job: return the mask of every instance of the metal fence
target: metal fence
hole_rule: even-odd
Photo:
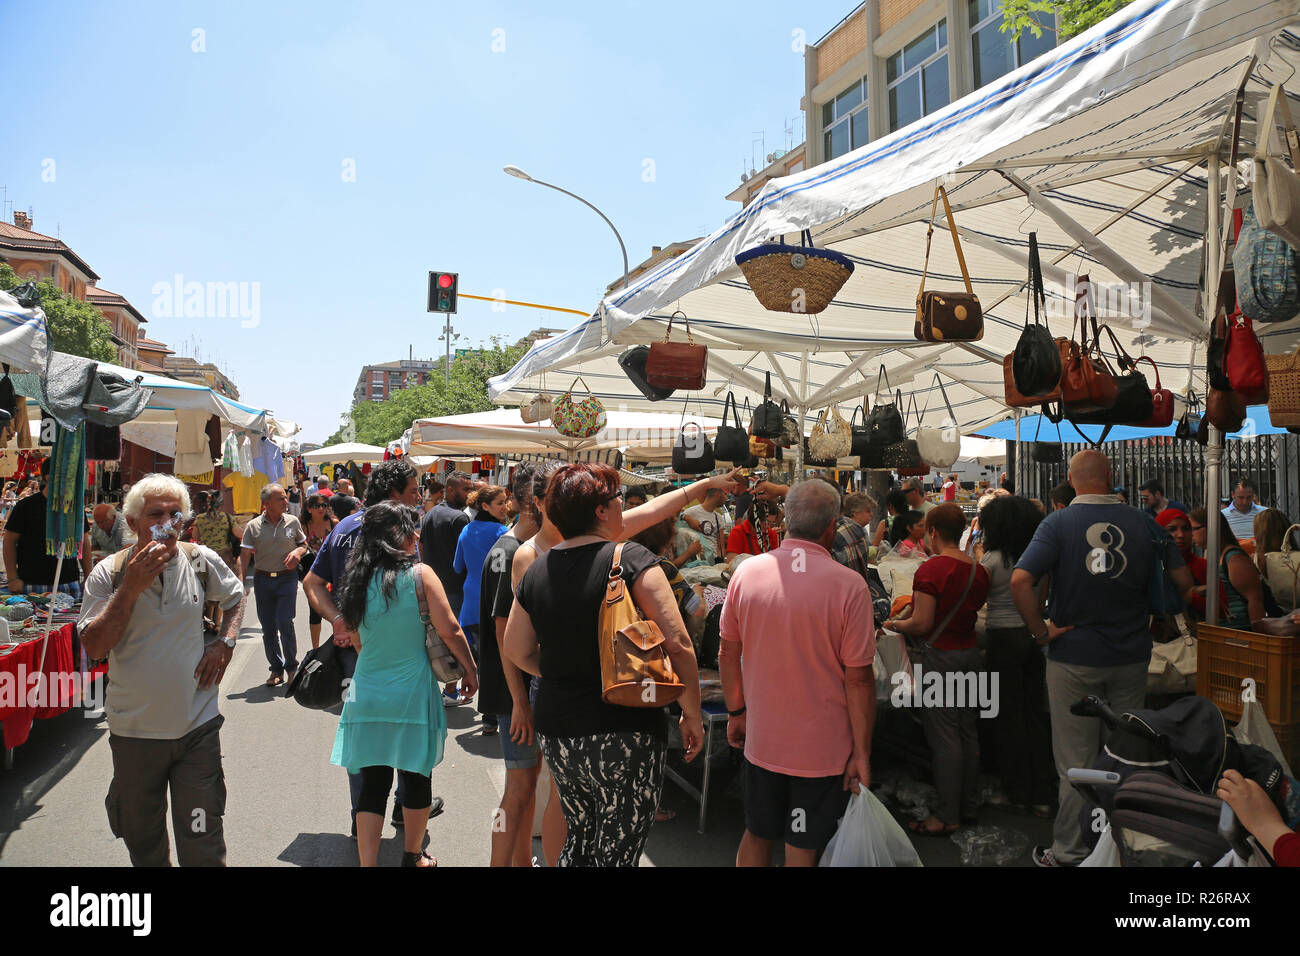
[[[1177,440],[1166,436],[1128,441],[1107,443],[1100,448],[1111,459],[1116,486],[1126,488],[1130,504],[1140,504],[1139,485],[1152,478],[1162,479],[1167,497],[1194,508],[1205,503],[1205,449],[1197,443]],[[1294,520],[1300,512],[1300,437],[1291,434],[1263,436],[1225,443],[1220,487],[1222,496],[1229,496],[1238,479],[1251,478],[1258,490],[1257,501],[1263,506],[1277,508]],[[1032,443],[1024,442],[1017,447],[1017,489],[1023,494],[1047,502],[1051,488],[1066,480],[1070,456],[1090,446],[1082,443],[1064,442],[1064,462],[1050,465],[1032,462]]]

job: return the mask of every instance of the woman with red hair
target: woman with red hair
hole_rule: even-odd
[[[543,675],[534,708],[534,727],[557,787],[568,829],[560,866],[637,866],[658,806],[666,766],[667,722],[662,706],[623,707],[603,701],[598,620],[616,550],[625,533],[618,472],[604,464],[574,463],[553,473],[543,502],[546,516],[564,538],[530,565],[519,584],[505,634],[504,654],[527,674]],[[623,545],[619,570],[643,616],[659,625],[674,672],[685,686],[680,727],[687,760],[698,756],[703,737],[698,672],[694,651],[671,588],[655,554],[635,541]]]

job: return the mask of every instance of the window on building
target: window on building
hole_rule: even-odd
[[[868,141],[867,121],[868,117],[867,100],[867,81],[864,77],[822,106],[824,159],[829,160],[862,146]]]
[[[1018,40],[1012,41],[1009,34],[1001,30],[1003,15],[1001,0],[968,0],[971,41],[974,88],[982,86],[1030,62],[1055,46],[1055,33],[1045,28],[1041,37],[1035,37],[1030,29],[1023,30]]]
[[[941,20],[886,61],[886,71],[889,88],[890,131],[899,129],[948,104],[949,88],[946,20]]]

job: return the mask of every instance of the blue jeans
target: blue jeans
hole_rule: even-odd
[[[290,572],[273,578],[264,573],[255,573],[254,586],[257,615],[262,629],[265,652],[272,675],[283,675],[285,671],[296,671],[298,666],[296,654],[296,640],[293,623],[295,615],[298,581],[295,573]]]

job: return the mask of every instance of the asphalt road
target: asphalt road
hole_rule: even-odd
[[[356,844],[349,838],[349,794],[345,771],[329,762],[338,715],[305,709],[263,685],[268,673],[255,616],[251,610],[221,687],[223,761],[228,794],[225,828],[229,866],[357,866]],[[75,709],[56,718],[37,722],[27,743],[16,751],[14,769],[0,772],[0,865],[129,866],[127,848],[110,833],[103,804],[112,772],[106,720]],[[433,793],[445,799],[445,813],[430,821],[428,849],[445,866],[486,866],[489,862],[491,819],[505,784],[499,737],[483,737],[475,710],[469,705],[448,709],[448,737],[444,760],[433,772]],[[743,809],[734,761],[723,746],[715,759],[706,833],[697,833],[698,807],[676,784],[666,781],[661,807],[678,812],[675,820],[655,825],[641,864],[645,866],[731,866],[743,829]],[[985,810],[984,822],[1010,826],[1038,840],[1050,837],[1050,822]],[[948,839],[919,839],[921,858],[928,865],[960,865],[959,849]],[[380,865],[398,865],[402,848],[401,833],[386,822],[380,852]],[[306,603],[300,592],[298,622],[300,654],[308,647]],[[540,839],[534,841],[535,854],[541,855]],[[1028,853],[1015,862],[1028,865]]]

